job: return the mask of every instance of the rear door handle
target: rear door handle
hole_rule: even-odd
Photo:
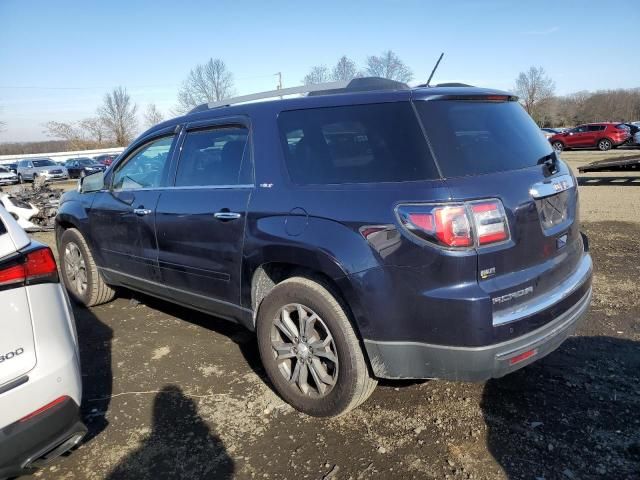
[[[152,210],[143,208],[137,208],[133,210],[134,214],[135,214],[139,216],[143,216],[148,215],[152,213]]]
[[[214,213],[214,217],[217,219],[225,221],[237,219],[241,217],[240,213],[224,211]]]

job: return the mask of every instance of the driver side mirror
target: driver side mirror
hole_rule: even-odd
[[[104,172],[98,172],[80,179],[79,182],[78,191],[81,193],[86,193],[98,191],[105,189],[105,177]]]

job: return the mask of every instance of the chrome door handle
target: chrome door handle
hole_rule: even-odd
[[[214,218],[221,220],[232,220],[237,219],[241,217],[241,213],[231,212],[218,212],[214,214]]]
[[[141,208],[137,208],[133,210],[134,214],[138,215],[139,216],[143,216],[148,215],[152,213],[152,210],[148,209]]]

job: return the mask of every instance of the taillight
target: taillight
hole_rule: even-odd
[[[476,232],[479,245],[486,245],[492,243],[501,242],[509,238],[508,229],[505,214],[501,202],[496,200],[483,202],[472,203],[471,208]]]
[[[463,204],[440,204],[436,205],[422,204],[401,205],[397,207],[397,213],[402,225],[413,234],[423,239],[448,248],[469,248],[474,246],[484,246],[509,240],[509,233],[508,224],[502,203],[498,200],[477,201]]]
[[[0,267],[0,287],[15,286],[53,281],[58,281],[56,262],[50,249],[45,247],[28,253],[23,257],[17,261],[5,267]]]

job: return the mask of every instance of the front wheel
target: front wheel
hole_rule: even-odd
[[[599,150],[602,151],[607,151],[611,149],[612,147],[612,142],[608,139],[600,139],[597,145]]]
[[[559,141],[556,141],[552,143],[552,147],[555,151],[559,153],[563,151],[564,147],[564,145],[563,143]]]
[[[70,295],[76,302],[89,307],[108,302],[114,298],[115,292],[110,286],[105,283],[96,265],[90,250],[82,234],[77,229],[71,228],[64,231],[59,244],[59,253],[63,282]]]
[[[370,375],[360,343],[348,317],[346,310],[326,286],[319,282],[303,277],[294,277],[277,284],[260,305],[257,321],[257,334],[260,354],[265,370],[278,393],[297,410],[312,416],[329,417],[341,415],[357,407],[371,395],[377,383]]]
[[[23,184],[24,182],[24,180],[21,174],[18,174],[18,182],[19,184]]]

